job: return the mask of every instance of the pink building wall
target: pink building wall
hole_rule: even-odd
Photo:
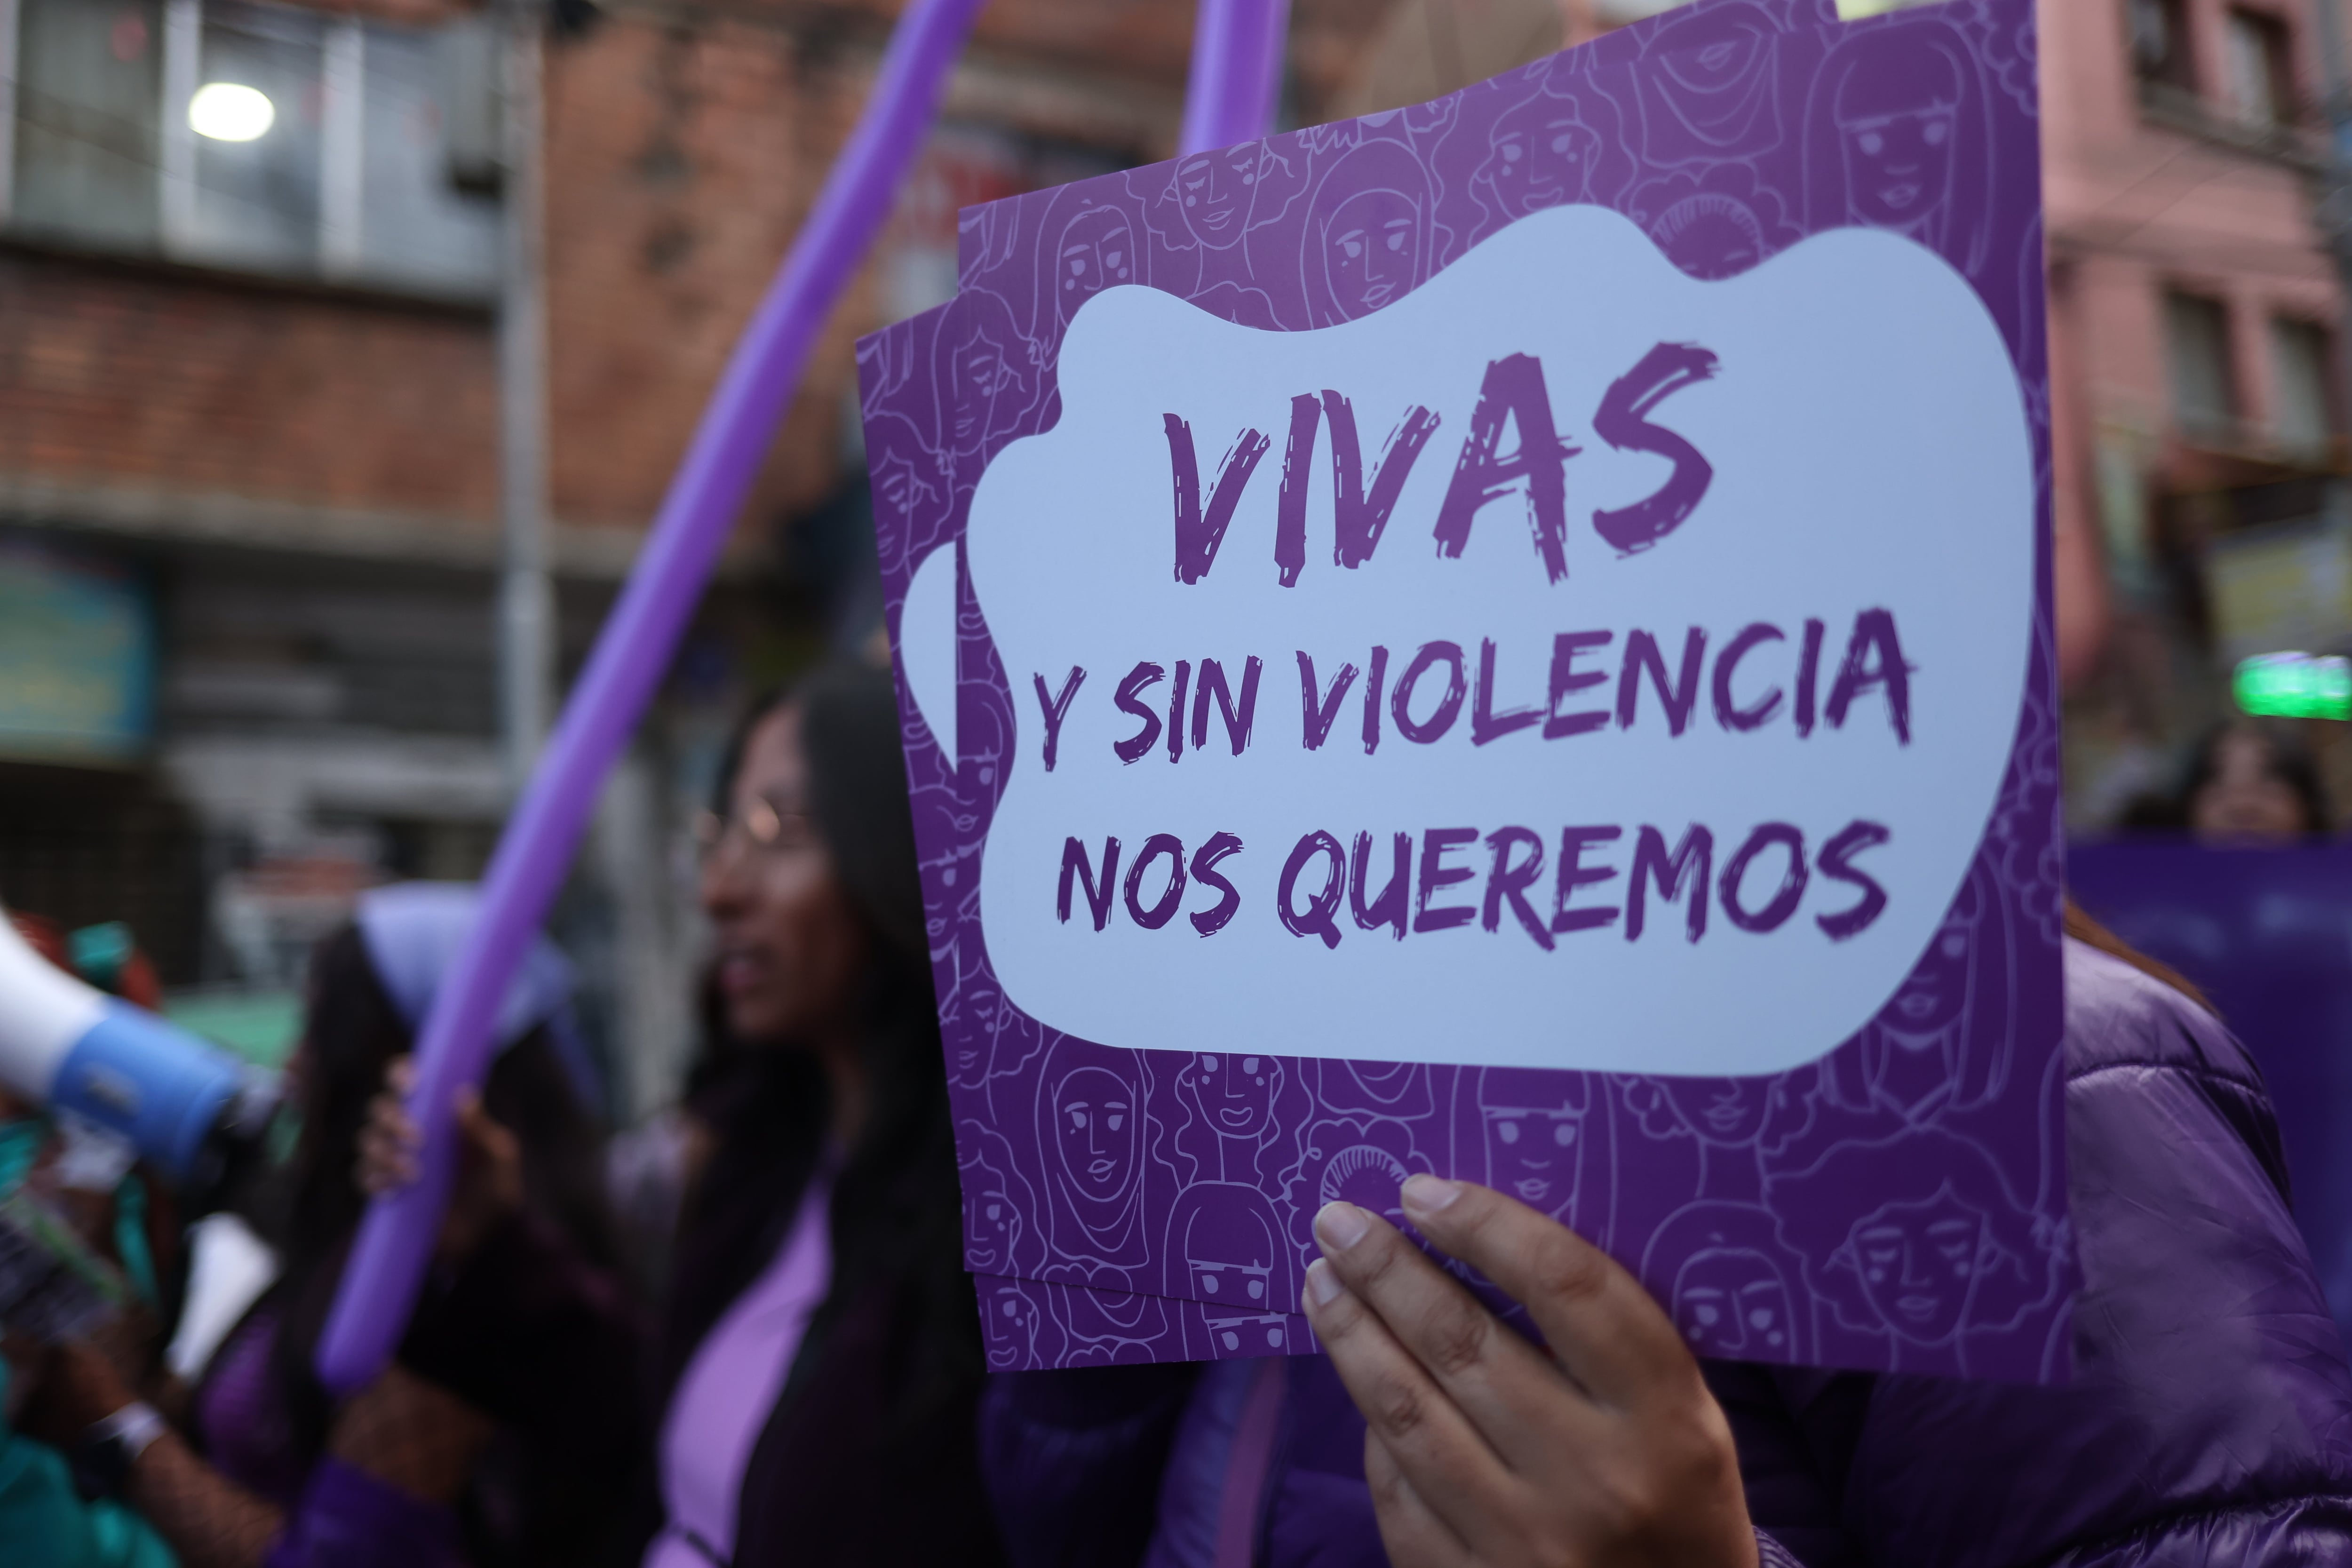
[[[2325,85],[2311,0],[2184,0],[2195,96],[2145,90],[2135,71],[2127,0],[2045,0],[2041,6],[2053,353],[2056,404],[2062,660],[2071,686],[2093,675],[2111,646],[2119,582],[2126,586],[2158,496],[2284,478],[2297,463],[2280,448],[2273,321],[2284,317],[2337,328],[2343,307],[2334,260],[2314,219],[2325,137],[2317,110]],[[2176,426],[2163,300],[2169,289],[2190,291],[2226,304],[2240,428],[2225,440],[2193,442]],[[2234,9],[2270,18],[2285,29],[2301,127],[2270,138],[2238,129],[2226,96],[2228,15]]]

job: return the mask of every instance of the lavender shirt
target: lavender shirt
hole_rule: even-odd
[[[829,1162],[814,1173],[789,1230],[773,1260],[732,1304],[699,1344],[678,1384],[661,1433],[660,1473],[667,1522],[647,1551],[643,1568],[703,1568],[728,1562],[733,1551],[740,1491],[749,1458],[782,1390],[808,1322],[830,1288],[831,1260],[828,1214],[832,1173]]]

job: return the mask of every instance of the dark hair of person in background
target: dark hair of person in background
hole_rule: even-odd
[[[323,942],[314,959],[297,1091],[301,1130],[276,1226],[285,1270],[266,1300],[281,1303],[286,1327],[274,1346],[276,1381],[288,1407],[295,1452],[308,1459],[320,1453],[336,1407],[311,1369],[316,1342],[368,1199],[353,1178],[362,1126],[393,1060],[414,1050],[414,1037],[376,973],[359,930],[352,925]],[[618,1271],[617,1235],[603,1177],[602,1135],[542,1024],[499,1053],[483,1083],[483,1109],[515,1135],[520,1146],[525,1214],[554,1233],[577,1261],[606,1274]],[[517,1455],[510,1443],[484,1460],[490,1491],[465,1511],[478,1561],[583,1562],[583,1552],[618,1525],[612,1500],[554,1472],[559,1466]],[[458,1321],[465,1313],[435,1312],[430,1290],[402,1355],[415,1370],[484,1405],[527,1405],[529,1394],[485,1394],[481,1384],[516,1380],[506,1368],[491,1374],[452,1365],[500,1356],[488,1324]],[[579,1375],[609,1375],[614,1421],[635,1420],[628,1368],[582,1366]],[[627,1464],[601,1479],[607,1495],[625,1480]]]
[[[2221,1016],[2199,986],[2171,966],[2132,947],[2085,911],[2069,894],[2063,901],[2063,921],[2065,934],[2127,964],[2184,995],[2217,1020]]]
[[[2294,732],[2282,724],[2239,718],[2222,721],[2205,731],[2191,752],[2180,785],[2173,795],[2144,795],[2126,807],[2117,825],[2126,831],[2187,832],[2203,842],[2221,845],[2284,842],[2329,832],[2334,816],[2315,760]]]
[[[832,1275],[746,1467],[732,1562],[994,1561],[997,1553],[972,1452],[973,1407],[985,1371],[974,1292],[963,1267],[961,1193],[893,687],[886,673],[843,666],[757,701],[729,745],[714,805],[721,822],[753,736],[779,712],[796,709],[807,773],[806,816],[865,934],[854,1028],[866,1083],[866,1112],[835,1176],[829,1205]],[[739,1038],[713,982],[699,989],[706,1039],[688,1087],[688,1106],[710,1132],[709,1153],[687,1196],[665,1312],[660,1376],[666,1405],[706,1335],[777,1256],[828,1143],[835,1110],[826,1068],[799,1040]]]

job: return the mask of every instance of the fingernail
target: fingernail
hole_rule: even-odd
[[[1361,1240],[1369,1229],[1369,1221],[1362,1210],[1344,1201],[1334,1201],[1324,1205],[1316,1217],[1314,1228],[1318,1239],[1333,1250],[1345,1251]]]
[[[1318,1258],[1310,1264],[1306,1276],[1307,1289],[1312,1303],[1318,1307],[1328,1306],[1345,1293],[1345,1287],[1336,1271],[1328,1261]]]
[[[1462,1193],[1461,1184],[1424,1173],[1411,1175],[1402,1185],[1402,1194],[1404,1205],[1408,1210],[1429,1214],[1440,1212],[1456,1201]]]

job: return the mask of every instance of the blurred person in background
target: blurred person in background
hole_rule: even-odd
[[[2189,829],[2200,841],[2215,844],[2279,842],[2326,834],[2332,820],[2316,767],[2305,748],[2285,730],[2242,720],[2225,723],[2209,734],[2196,753],[2183,795]]]
[[[288,1070],[301,1131],[278,1215],[263,1220],[284,1258],[283,1273],[222,1342],[193,1391],[182,1426],[165,1426],[138,1402],[146,1371],[91,1345],[64,1345],[47,1356],[26,1420],[68,1448],[130,1429],[114,1481],[191,1568],[307,1564],[596,1563],[620,1532],[645,1423],[639,1381],[643,1336],[613,1273],[614,1244],[600,1179],[601,1141],[558,1038],[571,985],[569,968],[544,943],[532,952],[497,1023],[500,1052],[479,1098],[462,1106],[461,1179],[438,1241],[434,1271],[395,1366],[340,1406],[314,1379],[311,1356],[366,1198],[354,1176],[371,1099],[404,1062],[442,974],[470,931],[475,904],[469,889],[413,884],[368,894],[354,922],[320,949],[302,1040]]]
[[[960,1192],[895,698],[889,676],[867,668],[826,670],[754,710],[731,748],[718,810],[707,826],[701,898],[717,936],[710,994],[721,1032],[698,1076],[689,1186],[670,1272],[661,1369],[667,1410],[660,1430],[660,1525],[643,1558],[647,1568],[995,1564],[1002,1557],[978,1472],[974,1415],[984,1369],[973,1289],[962,1265]]]
[[[2147,795],[2126,809],[2119,826],[2127,830],[2188,832],[2200,842],[2217,846],[2277,844],[2326,835],[2334,819],[2315,761],[2292,731],[2282,725],[2242,718],[2227,721],[2208,731],[2192,752],[2182,785],[2175,795]]]
[[[991,1565],[1003,1560],[978,1470],[974,1415],[985,1369],[973,1289],[962,1265],[960,1192],[894,690],[887,673],[844,667],[756,706],[730,746],[717,809],[705,823],[701,898],[717,945],[704,995],[711,1031],[671,1144],[685,1188],[667,1276],[658,1377],[665,1410],[641,1532],[644,1568],[800,1568]],[[412,1149],[415,1134],[396,1098],[377,1100],[376,1132],[386,1149]]]
[[[89,1333],[125,1364],[145,1364],[180,1291],[180,1251],[170,1188],[136,1168],[126,1146],[106,1135],[63,1128],[35,1105],[0,1089],[0,1202],[24,1192],[68,1224],[88,1258],[111,1271],[124,1297]],[[113,1497],[84,1498],[67,1453],[16,1428],[19,1416],[39,1391],[51,1357],[48,1318],[74,1311],[40,1280],[47,1262],[10,1250],[0,1296],[10,1310],[0,1313],[0,1556],[52,1568],[169,1568],[177,1559],[144,1520]],[[58,968],[150,1009],[161,999],[152,967],[119,924],[68,933],[48,920],[11,910],[7,918],[32,948]],[[75,961],[77,952],[98,948],[110,960],[99,973]]]

